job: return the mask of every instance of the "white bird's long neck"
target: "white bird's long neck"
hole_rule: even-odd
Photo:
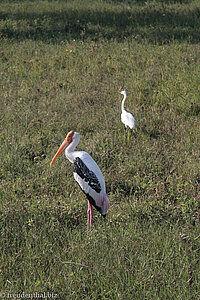
[[[75,150],[76,146],[79,144],[79,140],[74,140],[74,142],[73,140],[65,150],[65,155],[72,164],[75,158],[76,151]]]
[[[124,97],[122,101],[121,107],[122,111],[126,110],[124,108],[124,103],[126,99],[126,94],[124,94]]]

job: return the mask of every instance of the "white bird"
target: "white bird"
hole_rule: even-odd
[[[121,120],[122,122],[125,126],[127,129],[127,125],[130,129],[134,129],[135,125],[135,120],[132,114],[128,112],[124,109],[124,103],[126,99],[126,91],[124,90],[120,92],[120,93],[125,96],[124,97],[122,101],[121,107],[122,111],[121,116]]]
[[[70,131],[63,142],[55,155],[51,161],[50,166],[52,166],[56,158],[65,150],[65,155],[70,162],[73,163],[73,172],[74,178],[79,185],[82,191],[84,192],[88,199],[88,208],[87,212],[88,216],[88,230],[91,226],[92,222],[93,209],[92,205],[97,209],[104,218],[109,208],[109,201],[108,197],[106,193],[106,188],[104,178],[102,173],[100,169],[96,163],[88,153],[84,151],[75,151],[76,146],[79,144],[80,138],[80,134],[74,131]]]

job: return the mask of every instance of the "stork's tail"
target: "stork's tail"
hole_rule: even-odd
[[[104,193],[102,199],[102,208],[101,213],[103,217],[105,217],[107,212],[108,212],[109,206],[109,199],[106,193]]]

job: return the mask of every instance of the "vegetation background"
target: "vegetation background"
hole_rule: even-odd
[[[34,293],[52,293],[60,299],[200,299],[200,213],[199,180],[200,103],[199,99],[200,87],[200,2],[196,0],[138,0],[133,1],[101,0],[42,1],[2,0],[0,4],[0,124],[1,131],[0,206],[0,295],[6,299],[11,294],[18,298],[22,292],[33,297]],[[61,156],[50,170],[49,163],[69,130],[78,131],[81,135],[80,149],[87,151],[96,160],[104,175],[110,202],[110,209],[105,221],[96,213],[91,231],[87,235],[86,222],[87,201],[72,177],[72,165]],[[126,109],[134,114],[137,124],[136,132],[126,131],[120,121],[122,95],[117,92],[122,85],[127,91]]]

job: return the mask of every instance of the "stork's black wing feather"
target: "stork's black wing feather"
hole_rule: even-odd
[[[90,170],[89,169],[79,157],[77,157],[74,162],[73,165],[73,172],[78,174],[85,182],[87,182],[90,187],[98,193],[100,193],[101,189],[101,187],[98,179],[94,172]]]

